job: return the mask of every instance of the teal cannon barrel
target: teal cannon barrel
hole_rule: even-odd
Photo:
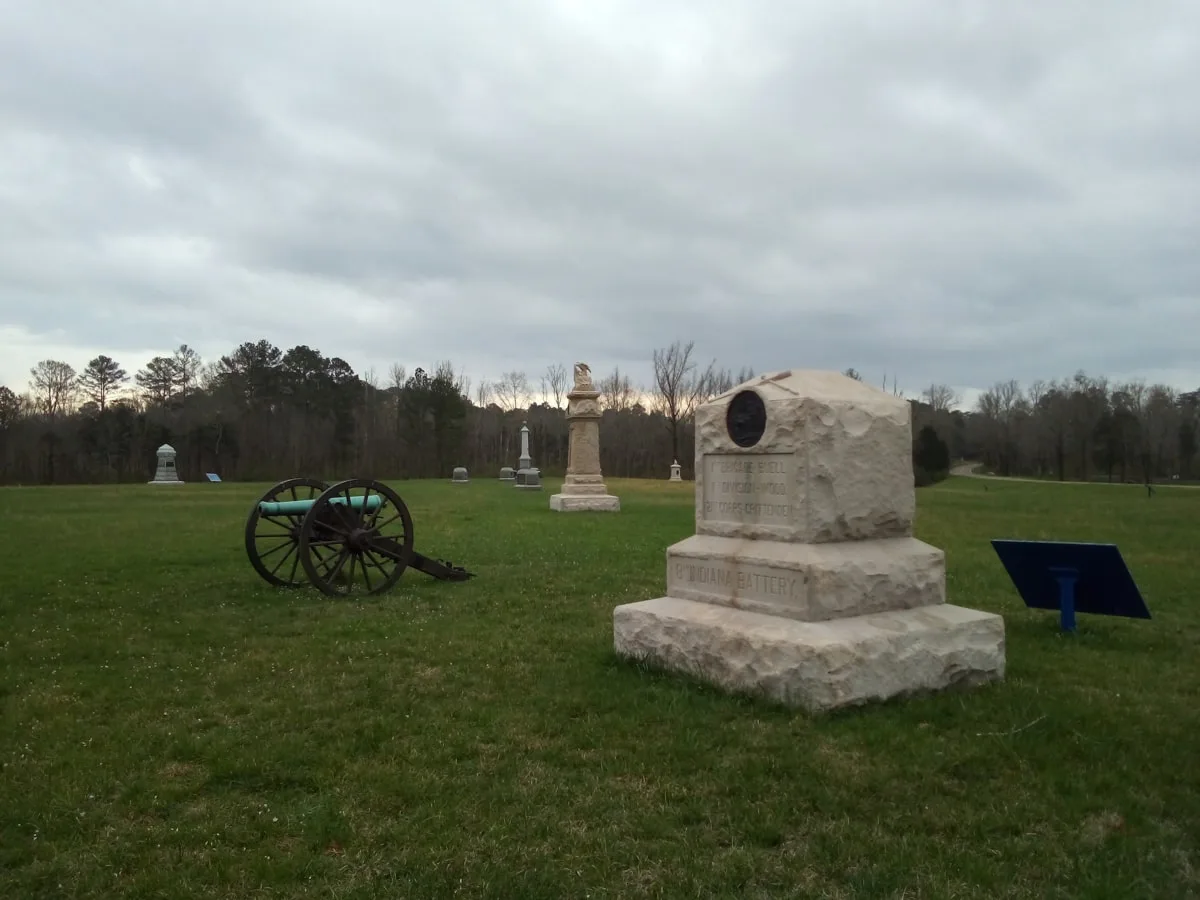
[[[265,516],[302,516],[307,514],[315,504],[315,499],[305,499],[301,500],[273,501],[260,501],[258,507],[261,514]],[[332,506],[344,506],[348,503],[351,508],[360,511],[365,507],[367,512],[374,512],[380,508],[384,500],[378,493],[366,497],[358,496],[347,498],[343,496],[335,496],[328,499],[328,504]]]

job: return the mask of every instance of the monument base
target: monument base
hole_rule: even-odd
[[[532,468],[522,468],[517,471],[515,480],[513,487],[519,490],[542,490],[542,484],[540,478],[540,470]]]
[[[560,493],[550,496],[550,510],[555,511],[571,512],[579,511],[620,512],[620,501],[618,496],[606,494],[595,495],[583,494],[566,494]]]
[[[922,692],[978,685],[1003,679],[1005,667],[1004,619],[997,615],[945,604],[816,622],[806,622],[671,597],[661,597],[614,608],[614,648],[620,656],[696,677],[729,691],[760,694],[781,703],[815,713]]]
[[[147,482],[148,485],[182,485],[185,483],[180,480],[152,480]]]

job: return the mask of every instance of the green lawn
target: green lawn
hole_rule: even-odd
[[[999,685],[866,707],[817,719],[636,669],[612,655],[612,607],[663,593],[666,546],[693,532],[692,484],[610,481],[623,503],[619,515],[549,513],[547,490],[525,494],[495,482],[392,482],[414,512],[417,550],[468,566],[479,577],[457,585],[408,571],[391,595],[354,601],[266,587],[242,551],[243,521],[264,484],[0,489],[0,898],[165,898],[566,897],[1177,898],[1200,896],[1200,551],[1200,491],[1184,489],[1040,484],[956,479],[920,492],[917,536],[947,550],[949,601],[1005,615],[1008,677]],[[1114,541],[1120,545],[1155,617],[1149,622],[1082,616],[1077,636],[1061,637],[1054,613],[1025,611],[990,547],[992,536]]]

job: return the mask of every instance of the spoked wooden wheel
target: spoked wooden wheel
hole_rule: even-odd
[[[348,479],[330,487],[317,498],[301,524],[298,551],[301,563],[311,583],[328,595],[343,596],[360,591],[368,595],[384,592],[394,585],[413,558],[413,527],[410,512],[399,496],[390,487],[370,479]]]
[[[327,489],[328,485],[320,480],[301,477],[286,480],[274,486],[255,502],[245,527],[245,547],[253,567],[270,584],[283,587],[303,586],[307,583],[306,574],[300,566],[299,544],[300,527],[307,510],[305,500],[309,503]],[[285,511],[262,512],[262,503],[282,503]],[[291,505],[299,501],[299,506]]]

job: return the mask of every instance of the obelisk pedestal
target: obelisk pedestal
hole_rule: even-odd
[[[515,474],[513,488],[528,490],[542,490],[542,485],[540,479],[540,470],[533,467],[529,448],[529,429],[527,423],[523,423],[521,430],[521,453],[518,463],[518,468]]]
[[[620,510],[620,501],[617,496],[609,494],[603,479],[600,462],[599,423],[602,414],[599,403],[600,394],[591,382],[589,366],[578,362],[575,366],[575,383],[568,395],[567,419],[569,426],[569,454],[567,472],[561,492],[550,497],[550,510],[555,511],[593,511],[616,512]]]

